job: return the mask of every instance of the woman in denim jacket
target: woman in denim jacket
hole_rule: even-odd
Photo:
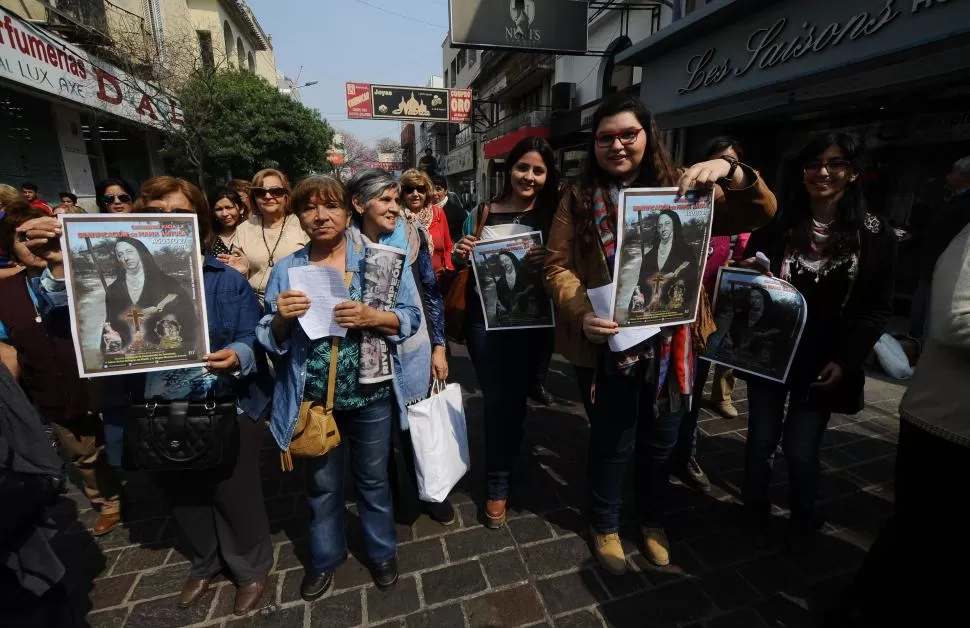
[[[265,297],[266,313],[255,331],[260,342],[273,356],[278,367],[270,429],[280,449],[288,450],[303,401],[326,401],[332,337],[310,340],[297,319],[309,311],[310,301],[306,294],[290,289],[289,269],[310,265],[336,269],[340,274],[351,273],[350,300],[335,305],[334,320],[348,330],[339,347],[334,395],[334,414],[343,443],[324,456],[307,459],[308,497],[310,512],[310,566],[301,586],[301,596],[308,601],[322,596],[332,583],[334,570],[344,561],[347,551],[343,522],[345,462],[349,454],[364,537],[364,544],[376,586],[386,589],[397,583],[396,536],[388,477],[388,463],[395,398],[400,408],[404,401],[399,391],[402,374],[398,346],[417,331],[422,319],[412,274],[402,272],[397,304],[390,311],[379,311],[362,303],[364,240],[352,222],[345,185],[332,177],[312,176],[298,183],[292,194],[293,210],[310,239],[309,245],[277,263],[271,273]],[[395,379],[376,383],[359,382],[361,342],[364,329],[383,337],[394,362]]]

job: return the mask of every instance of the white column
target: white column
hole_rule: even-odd
[[[95,193],[95,183],[82,131],[81,115],[79,111],[59,104],[51,104],[52,115],[55,125],[65,172],[71,192],[78,196],[78,205],[82,207],[89,212],[98,212],[94,197]]]

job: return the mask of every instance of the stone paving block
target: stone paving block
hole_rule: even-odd
[[[398,547],[398,564],[399,572],[404,574],[440,566],[445,563],[444,553],[439,537],[425,540],[412,542]]]
[[[602,567],[597,564],[592,569],[596,574],[600,582],[605,588],[608,595],[612,598],[627,596],[644,590],[652,586],[646,579],[643,574],[634,569],[629,569],[625,574],[619,575],[615,575],[605,571]]]
[[[129,611],[128,607],[91,613],[86,616],[87,625],[91,628],[121,628],[125,624]]]
[[[469,502],[456,506],[456,510],[464,528],[471,528],[483,525],[481,519],[481,510],[477,504]]]
[[[737,570],[730,568],[706,573],[699,577],[699,584],[720,610],[729,610],[752,603],[760,598],[758,591],[740,575]]]
[[[146,546],[133,546],[125,549],[118,557],[112,569],[112,575],[118,575],[150,569],[161,566],[166,560],[170,551],[170,547]]]
[[[542,620],[545,616],[534,589],[528,586],[523,586],[488,594],[463,601],[470,628],[491,628],[498,626],[510,628],[530,624]]]
[[[754,606],[758,614],[768,626],[774,627],[797,628],[817,628],[820,624],[820,618],[802,606],[802,601],[797,598],[776,594]]]
[[[555,628],[603,628],[604,625],[602,620],[595,612],[588,610],[584,610],[574,613],[565,615],[555,618],[554,622]]]
[[[273,569],[279,571],[296,567],[304,567],[304,560],[308,560],[309,551],[308,544],[302,542],[297,543],[286,543],[280,544],[277,550],[277,555],[276,562]]]
[[[561,536],[588,535],[589,523],[576,508],[566,508],[545,513],[542,517],[546,520],[556,536]]]
[[[536,585],[546,607],[551,615],[556,615],[604,602],[610,598],[591,569],[585,570],[543,580],[539,580]]]
[[[292,569],[284,572],[280,572],[279,576],[283,578],[283,585],[280,594],[279,603],[284,604],[296,601],[301,599],[300,592],[300,586],[305,572],[301,569]]]
[[[658,586],[700,574],[705,570],[705,566],[698,560],[685,543],[671,544],[670,551],[670,564],[665,566],[657,566],[650,562],[638,552],[628,558],[640,571],[650,584]]]
[[[94,583],[94,587],[90,594],[90,600],[93,610],[98,610],[117,606],[123,603],[137,577],[137,574],[128,574],[124,575],[100,579]]]
[[[123,524],[108,534],[95,538],[96,543],[103,549],[113,549],[142,544],[149,544],[157,541],[162,529],[167,524],[167,519],[153,519],[145,521],[141,521],[130,524]]]
[[[367,566],[356,557],[352,555],[335,570],[333,588],[336,591],[353,588],[372,583],[372,577]],[[305,573],[305,569],[299,569],[301,580]]]
[[[473,560],[422,574],[421,577],[425,603],[431,605],[459,598],[482,591],[486,588],[486,583],[478,560]]]
[[[414,577],[402,577],[392,589],[386,591],[382,591],[375,587],[369,587],[365,589],[366,602],[369,622],[376,623],[382,620],[411,613],[420,607],[420,602],[418,597],[416,581]]]
[[[698,584],[688,581],[682,581],[607,603],[601,606],[600,612],[608,625],[620,628],[641,628],[645,626],[656,628],[675,625],[697,620],[708,615],[713,610],[713,606]]]
[[[786,556],[776,553],[761,557],[739,566],[738,571],[744,578],[750,584],[763,595],[769,595],[774,592],[785,590],[801,582],[804,578],[805,573]]]
[[[570,537],[542,543],[523,548],[522,552],[529,570],[531,574],[540,577],[562,571],[577,569],[592,565],[594,560],[591,555],[587,541],[581,537]]]
[[[186,626],[201,622],[206,619],[215,592],[210,590],[194,605],[187,609],[178,609],[177,604],[177,596],[172,596],[135,604],[125,624],[126,628],[169,628],[175,626]]]
[[[180,592],[182,585],[189,575],[190,571],[187,565],[177,565],[143,573],[131,596],[131,600],[136,601]]]
[[[537,517],[523,517],[509,521],[507,527],[518,544],[522,544],[535,542],[552,538],[553,534],[551,528],[546,523],[544,519],[536,516]]]
[[[479,558],[489,584],[493,588],[528,580],[528,572],[518,552],[514,548]]]
[[[441,536],[447,534],[452,533],[459,528],[459,521],[450,526],[444,526],[433,520],[425,514],[422,514],[414,523],[411,527],[413,535],[413,539],[424,539]]]
[[[304,623],[304,616],[307,608],[304,604],[292,607],[282,608],[274,606],[263,609],[243,618],[232,619],[226,623],[226,628],[265,628],[302,627]]]
[[[754,610],[750,608],[741,609],[715,617],[707,622],[707,628],[765,628],[766,624],[759,614]]]
[[[310,628],[350,628],[360,625],[363,620],[362,591],[354,590],[322,598],[308,605],[310,616]]]
[[[450,562],[458,562],[474,556],[496,552],[512,546],[514,542],[508,529],[504,527],[495,530],[483,527],[454,533],[445,537]]]
[[[459,628],[465,626],[465,619],[460,603],[457,603],[440,607],[411,614],[405,618],[405,625],[409,628]]]
[[[760,553],[749,540],[739,534],[731,532],[726,532],[687,541],[687,546],[691,549],[693,554],[709,567],[716,569],[750,559]]]

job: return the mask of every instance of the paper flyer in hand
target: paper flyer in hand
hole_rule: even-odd
[[[396,303],[403,272],[405,272],[406,251],[396,248],[368,242],[364,251],[363,290],[362,302],[379,311],[390,311]],[[361,360],[360,383],[375,383],[390,380],[394,375],[391,353],[386,341],[380,335],[369,330],[364,330],[361,339]]]
[[[708,340],[707,348],[702,358],[778,382],[785,381],[797,350],[807,317],[807,304],[802,296],[790,283],[749,270],[727,267],[719,270],[712,311],[718,328]]]
[[[713,211],[713,196],[690,189],[684,197],[677,197],[677,188],[630,188],[620,192],[619,199],[614,281],[616,288],[610,317],[622,327],[652,326],[659,327],[691,323],[696,318],[702,283],[702,276],[708,253]]]
[[[535,231],[513,236],[478,242],[472,252],[471,260],[484,312],[487,331],[544,327],[554,327],[555,323],[552,303],[545,289],[543,281],[543,256],[530,257],[530,252],[543,245],[541,232]]]
[[[196,216],[184,214],[126,214],[106,215],[62,214],[62,246],[70,317],[79,371],[83,378],[203,366],[203,356],[208,353],[208,331],[202,269],[202,257]]]

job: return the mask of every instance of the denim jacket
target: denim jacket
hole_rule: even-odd
[[[255,329],[259,319],[259,307],[255,295],[244,276],[210,256],[206,256],[203,265],[203,277],[209,333],[209,346],[211,351],[227,348],[235,351],[240,361],[237,378],[234,384],[239,409],[254,420],[260,419],[268,406],[272,389],[272,381],[263,350],[256,341]],[[38,308],[43,314],[55,307],[67,307],[66,286],[64,280],[56,280],[47,271],[33,280],[32,287],[38,298]],[[144,390],[144,376],[129,375],[122,384],[137,400]]]
[[[289,336],[281,344],[276,341],[271,324],[276,312],[276,300],[279,294],[289,289],[288,268],[309,265],[310,244],[278,262],[272,269],[265,295],[266,312],[256,329],[257,338],[270,354],[284,358],[275,360],[277,367],[277,378],[273,397],[270,429],[278,446],[283,450],[288,448],[296,425],[305,387],[307,362],[310,341],[299,322],[293,322]],[[393,310],[400,322],[399,334],[386,336],[392,353],[395,371],[393,386],[399,411],[407,415],[400,389],[403,373],[396,347],[418,330],[422,317],[420,308],[414,305],[418,292],[411,273],[403,273],[397,303]],[[364,260],[364,240],[356,227],[350,226],[346,232],[346,269],[353,273],[352,286],[361,288],[361,273]]]

